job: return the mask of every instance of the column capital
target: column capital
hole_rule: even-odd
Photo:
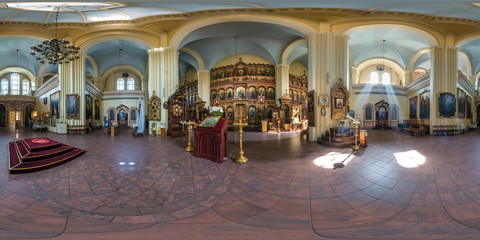
[[[275,65],[275,68],[281,67],[285,67],[289,68],[290,66],[286,64],[279,64]]]
[[[168,50],[174,50],[178,51],[178,49],[173,47],[169,47],[171,46],[167,47],[161,47],[149,49],[147,51],[148,53],[155,52],[162,52]]]

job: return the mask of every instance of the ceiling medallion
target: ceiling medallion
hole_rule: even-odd
[[[67,64],[79,58],[78,54],[80,49],[79,47],[72,44],[67,40],[63,39],[57,39],[58,21],[58,9],[56,13],[55,28],[55,38],[45,40],[41,43],[31,47],[32,51],[30,54],[33,56],[36,56],[36,60],[40,61],[42,64],[46,62],[49,64]]]

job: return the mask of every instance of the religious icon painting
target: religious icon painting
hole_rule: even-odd
[[[252,86],[253,87],[249,87],[248,89],[248,93],[249,99],[255,99],[256,97],[256,88]]]
[[[98,120],[100,119],[100,102],[99,100],[95,100],[95,119]]]
[[[472,99],[471,97],[467,95],[466,98],[466,118],[471,119],[472,117]]]
[[[225,90],[224,89],[220,89],[218,93],[219,97],[220,100],[224,100],[225,98]]]
[[[66,97],[66,117],[70,119],[78,119],[79,117],[79,98],[77,94],[67,94]]]
[[[227,99],[233,99],[233,94],[234,96],[233,92],[233,88],[229,88],[228,87],[227,92],[226,96],[227,94]]]
[[[246,98],[246,91],[245,87],[241,86],[237,86],[236,89],[236,98],[240,98],[242,99]]]
[[[417,101],[418,97],[416,96],[409,99],[409,105],[410,113],[409,118],[412,119],[417,119]]]
[[[421,119],[429,119],[430,117],[430,92],[428,91],[423,93],[422,93],[419,98],[420,118]]]
[[[275,98],[274,88],[269,87],[267,90],[267,99],[271,99],[274,100]]]
[[[256,116],[256,110],[255,106],[250,106],[248,110],[249,118],[251,120],[255,120]]]
[[[90,95],[86,95],[85,97],[86,115],[86,119],[94,118],[93,117],[93,99]]]
[[[438,99],[438,111],[439,117],[455,117],[456,109],[456,101],[455,96],[454,94],[445,92],[446,93],[440,93]]]
[[[215,101],[217,98],[217,91],[215,90],[214,89],[211,93],[211,101]]]
[[[458,99],[457,104],[458,102],[457,113],[457,118],[465,118],[465,106],[466,96],[465,92],[459,89],[458,88],[457,94],[458,92]]]
[[[263,87],[259,87],[258,90],[258,95],[260,96],[264,96],[265,98],[265,88]]]
[[[50,95],[50,107],[51,115],[56,118],[59,118],[59,110],[60,98],[59,100],[60,95],[60,91],[57,92]]]

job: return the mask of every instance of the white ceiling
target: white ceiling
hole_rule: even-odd
[[[68,6],[69,2],[71,3],[76,1],[64,1],[67,5],[61,8],[62,12],[59,13],[59,22],[92,22],[112,20],[127,20],[150,16],[183,13],[206,10],[247,8],[251,9],[276,8],[341,8],[356,9],[374,11],[387,11],[404,12],[425,14],[435,16],[464,18],[480,20],[480,7],[474,4],[477,1],[461,0],[333,0],[294,0],[270,0],[230,1],[210,0],[206,1],[198,0],[160,1],[119,1],[117,5],[109,8],[103,9],[93,8],[78,6]],[[51,8],[40,6],[30,6],[30,9],[39,9],[39,11],[31,10],[25,10],[5,7],[5,3],[11,3],[19,1],[1,1],[5,8],[0,8],[0,21],[55,22],[55,14],[51,14]],[[107,3],[107,1],[99,1],[99,3]],[[43,2],[34,0],[29,2]],[[88,1],[91,4],[96,2]]]

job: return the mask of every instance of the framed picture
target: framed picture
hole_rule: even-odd
[[[418,97],[416,96],[409,99],[409,107],[410,113],[409,118],[412,119],[417,119],[417,103]]]
[[[99,100],[95,100],[95,111],[94,109],[95,115],[95,120],[100,120],[100,102]]]
[[[60,98],[59,100],[60,95],[60,91],[57,92],[50,95],[50,108],[51,116],[56,117],[54,118],[59,118],[59,108]]]
[[[430,117],[430,92],[428,91],[421,94],[420,93],[419,101],[420,115],[420,119],[429,119]]]
[[[329,102],[328,99],[329,99],[328,95],[320,95],[319,98],[319,105],[322,107],[328,107]]]
[[[307,108],[308,112],[314,112],[314,92],[313,90],[309,92],[308,91],[307,98]]]
[[[272,119],[278,119],[278,111],[273,111],[272,114]]]
[[[467,118],[471,119],[472,117],[472,99],[471,97],[467,95],[466,98],[466,118]]]
[[[285,119],[286,115],[285,110],[284,111],[283,109],[279,111],[279,118],[281,119]]]
[[[344,99],[342,98],[335,98],[335,108],[340,109],[342,109],[344,106]]]
[[[456,109],[456,102],[455,95],[451,93],[443,92],[445,93],[439,93],[438,98],[438,113],[439,117],[455,117]]]
[[[66,115],[67,119],[79,119],[79,98],[78,94],[67,94],[66,97]]]
[[[198,125],[199,127],[214,128],[217,124],[218,123],[221,116],[208,116]]]
[[[326,111],[325,107],[322,107],[320,113],[321,111],[321,116],[325,116],[326,115]]]
[[[85,97],[86,115],[86,119],[90,119],[91,117],[93,120],[93,99],[90,95],[86,95]]]
[[[458,103],[457,110],[457,118],[465,118],[465,106],[466,96],[465,92],[459,89],[457,91],[458,100],[457,103]]]
[[[48,101],[47,97],[44,97],[44,105],[46,105]]]

